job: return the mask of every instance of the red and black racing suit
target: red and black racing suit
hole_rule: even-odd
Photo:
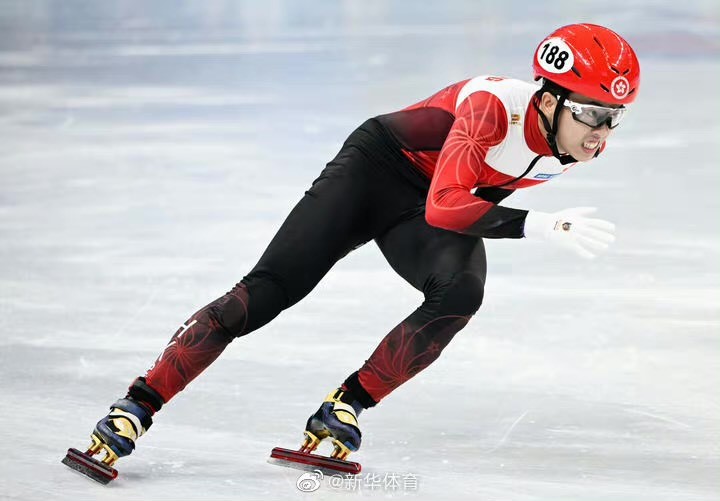
[[[254,268],[230,291],[195,313],[176,333],[151,369],[130,388],[130,395],[142,399],[141,387],[147,384],[167,402],[216,359],[233,339],[256,330],[307,295],[337,261],[362,244],[373,239],[393,269],[424,295],[424,302],[387,334],[361,368],[349,376],[343,384],[364,407],[370,407],[436,360],[457,332],[464,327],[482,303],[486,273],[486,257],[482,238],[522,238],[526,211],[496,205],[518,187],[531,186],[539,181],[514,178],[490,168],[483,160],[488,149],[504,140],[509,120],[500,100],[489,92],[477,92],[456,107],[457,94],[467,80],[447,87],[424,101],[403,110],[369,119],[353,132],[285,220]],[[553,155],[538,126],[537,111],[528,105],[523,127],[527,145],[538,155]],[[156,411],[163,402],[150,402]]]

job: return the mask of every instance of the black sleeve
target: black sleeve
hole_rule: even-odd
[[[495,204],[499,203],[510,195],[516,190],[512,189],[507,189],[496,187],[483,187],[481,188],[476,188],[473,194],[477,197]]]
[[[495,205],[477,221],[469,227],[465,229],[462,233],[487,238],[523,238],[524,234],[524,224],[528,211]]]
[[[472,225],[464,230],[463,233],[486,238],[522,238],[524,235],[524,224],[528,211],[495,205],[477,221]],[[494,187],[485,187],[483,188],[477,188],[474,192],[475,196],[484,200],[497,204],[514,192],[514,190]]]

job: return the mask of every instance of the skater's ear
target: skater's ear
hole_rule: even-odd
[[[547,117],[552,117],[558,104],[558,98],[550,92],[546,91],[541,94],[539,102],[540,109]]]

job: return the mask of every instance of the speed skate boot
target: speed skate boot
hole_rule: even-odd
[[[326,437],[331,439],[335,448],[329,457],[345,460],[350,453],[358,450],[361,443],[361,433],[358,422],[358,416],[364,407],[354,399],[350,393],[339,388],[329,393],[320,407],[308,420],[304,434],[306,438],[301,450],[308,452],[313,452]]]
[[[103,462],[111,466],[121,457],[129,455],[135,449],[135,441],[147,431],[152,424],[151,412],[145,406],[129,398],[117,400],[110,408],[110,413],[98,422],[91,436],[93,443],[90,450],[94,454],[104,450],[105,456]]]
[[[152,415],[162,404],[161,400],[157,401],[155,409],[145,401],[137,400],[131,396],[138,393],[138,387],[145,392],[149,389],[142,378],[138,378],[130,388],[128,396],[117,401],[111,405],[109,414],[101,419],[96,425],[91,435],[92,442],[84,453],[72,448],[68,452],[62,462],[71,468],[101,483],[106,484],[118,476],[113,466],[119,458],[131,454],[135,447],[135,442],[152,426]],[[92,457],[103,453],[102,457]]]
[[[299,450],[294,450],[278,447],[273,448],[269,461],[274,464],[302,469],[317,470],[333,473],[358,474],[362,470],[359,463],[346,460],[349,454],[359,449],[361,442],[361,434],[358,423],[358,416],[364,407],[354,399],[351,393],[340,388],[333,391],[327,396],[318,410],[308,419],[304,433],[305,439]],[[334,448],[329,457],[313,453],[324,439],[331,439]]]

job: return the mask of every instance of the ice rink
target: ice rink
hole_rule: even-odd
[[[378,0],[224,0],[156,1],[0,0],[0,500],[210,500],[389,498],[497,501],[707,501],[720,499],[720,120],[720,14],[715,1],[656,2],[643,0],[517,2]],[[618,240],[605,256],[590,262],[540,244],[512,240],[487,242],[489,270],[484,306],[433,365],[361,417],[364,445],[354,457],[365,469],[358,482],[339,485],[326,477],[317,491],[302,494],[295,485],[301,472],[266,464],[272,446],[298,447],[305,421],[328,392],[362,364],[385,334],[420,304],[422,295],[396,276],[372,242],[340,261],[309,297],[260,330],[234,342],[211,368],[164,408],[134,454],[116,464],[121,476],[106,488],[78,475],[59,463],[68,447],[85,448],[94,424],[152,362],[178,327],[195,311],[226,291],[249,271],[284,218],[352,130],[366,118],[405,107],[456,81],[486,72],[531,80],[531,58],[537,43],[557,26],[580,21],[605,24],[624,35],[638,51],[643,71],[640,97],[600,158],[542,186],[512,195],[503,205],[550,211],[589,204],[618,226]]]

